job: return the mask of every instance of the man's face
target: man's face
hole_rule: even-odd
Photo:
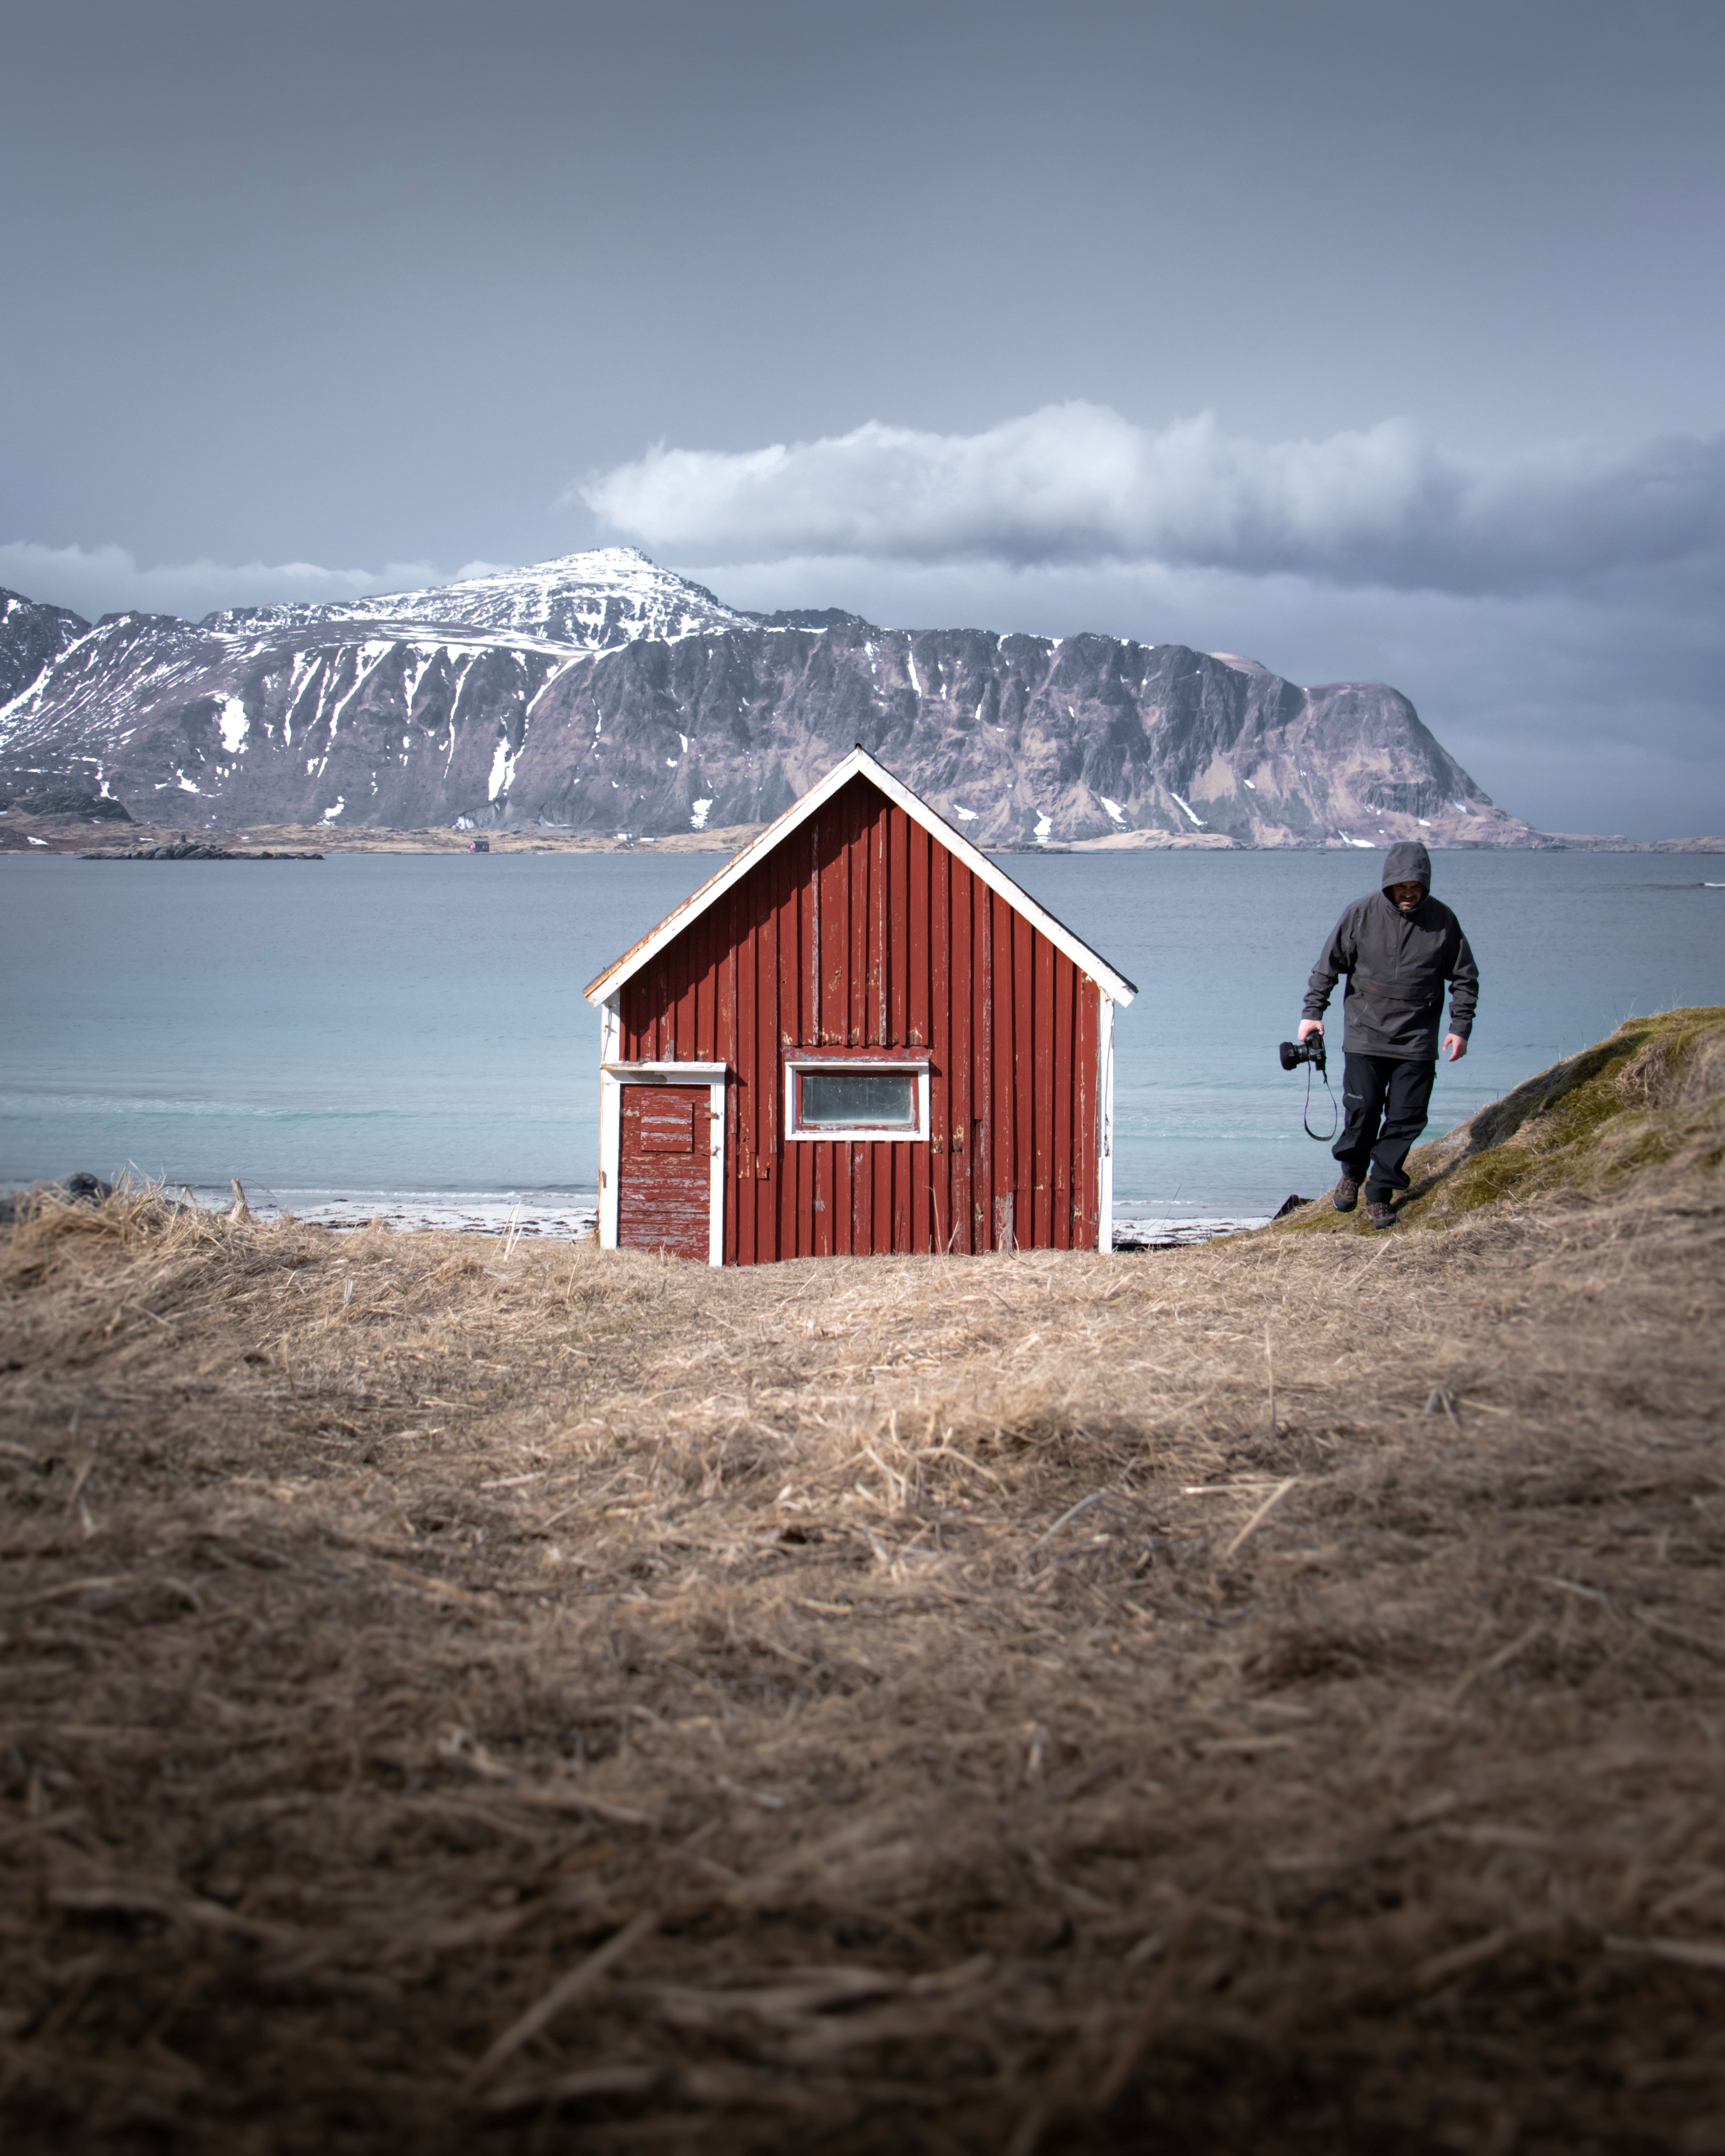
[[[1409,917],[1417,911],[1427,895],[1425,886],[1417,881],[1409,880],[1388,886],[1388,895],[1404,916]]]

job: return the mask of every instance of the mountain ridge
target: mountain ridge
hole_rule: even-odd
[[[764,821],[782,810],[859,740],[979,844],[1374,846],[1409,836],[1440,846],[1550,843],[1491,801],[1396,690],[1377,681],[1299,686],[1251,659],[1087,634],[1058,639],[970,629],[891,630],[836,608],[754,614],[620,547],[408,593],[329,603],[218,610],[198,623],[136,612],[82,619],[8,594],[0,622],[0,681],[26,676],[0,711],[0,783],[14,791],[79,783],[121,800],[140,821],[532,828],[635,839]]]

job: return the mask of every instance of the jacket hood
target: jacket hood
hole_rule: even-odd
[[[1403,881],[1419,881],[1429,893],[1432,881],[1430,861],[1426,847],[1420,842],[1400,842],[1392,845],[1386,856],[1382,877],[1382,886],[1385,889]]]

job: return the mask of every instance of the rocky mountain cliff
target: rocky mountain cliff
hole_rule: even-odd
[[[18,594],[0,588],[0,707],[8,704],[39,677],[76,639],[88,632],[90,624],[68,609],[34,603]]]
[[[228,610],[194,625],[171,617],[124,613],[91,627],[63,610],[8,602],[7,651],[45,654],[0,711],[0,788],[82,783],[119,798],[140,821],[226,825],[319,821],[416,829],[459,821],[640,838],[758,822],[779,813],[858,741],[980,844],[1372,845],[1409,835],[1437,844],[1538,844],[1540,835],[1496,807],[1423,725],[1408,699],[1380,682],[1299,688],[1250,660],[1087,634],[1060,640],[965,630],[888,631],[840,612],[746,615],[629,549],[609,549],[435,589],[336,604]]]

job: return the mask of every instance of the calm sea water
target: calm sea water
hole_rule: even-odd
[[[125,1168],[202,1189],[240,1176],[255,1197],[380,1193],[561,1203],[596,1183],[598,1026],[581,987],[718,865],[714,857],[633,855],[332,856],[321,864],[102,864],[0,857],[0,1188],[88,1168],[109,1177]],[[1117,1027],[1118,1197],[1139,1210],[1171,1217],[1249,1216],[1327,1186],[1330,1158],[1301,1132],[1303,1078],[1280,1071],[1275,1044],[1294,1031],[1309,964],[1343,903],[1378,881],[1380,856],[1362,853],[1008,856],[1009,870],[1141,987]],[[1707,857],[1449,854],[1436,856],[1436,890],[1462,916],[1484,975],[1475,1049],[1461,1065],[1440,1067],[1431,1127],[1446,1128],[1536,1070],[1604,1034],[1625,1016],[1692,1003],[1725,1004],[1725,890],[1707,887],[1721,865]]]

